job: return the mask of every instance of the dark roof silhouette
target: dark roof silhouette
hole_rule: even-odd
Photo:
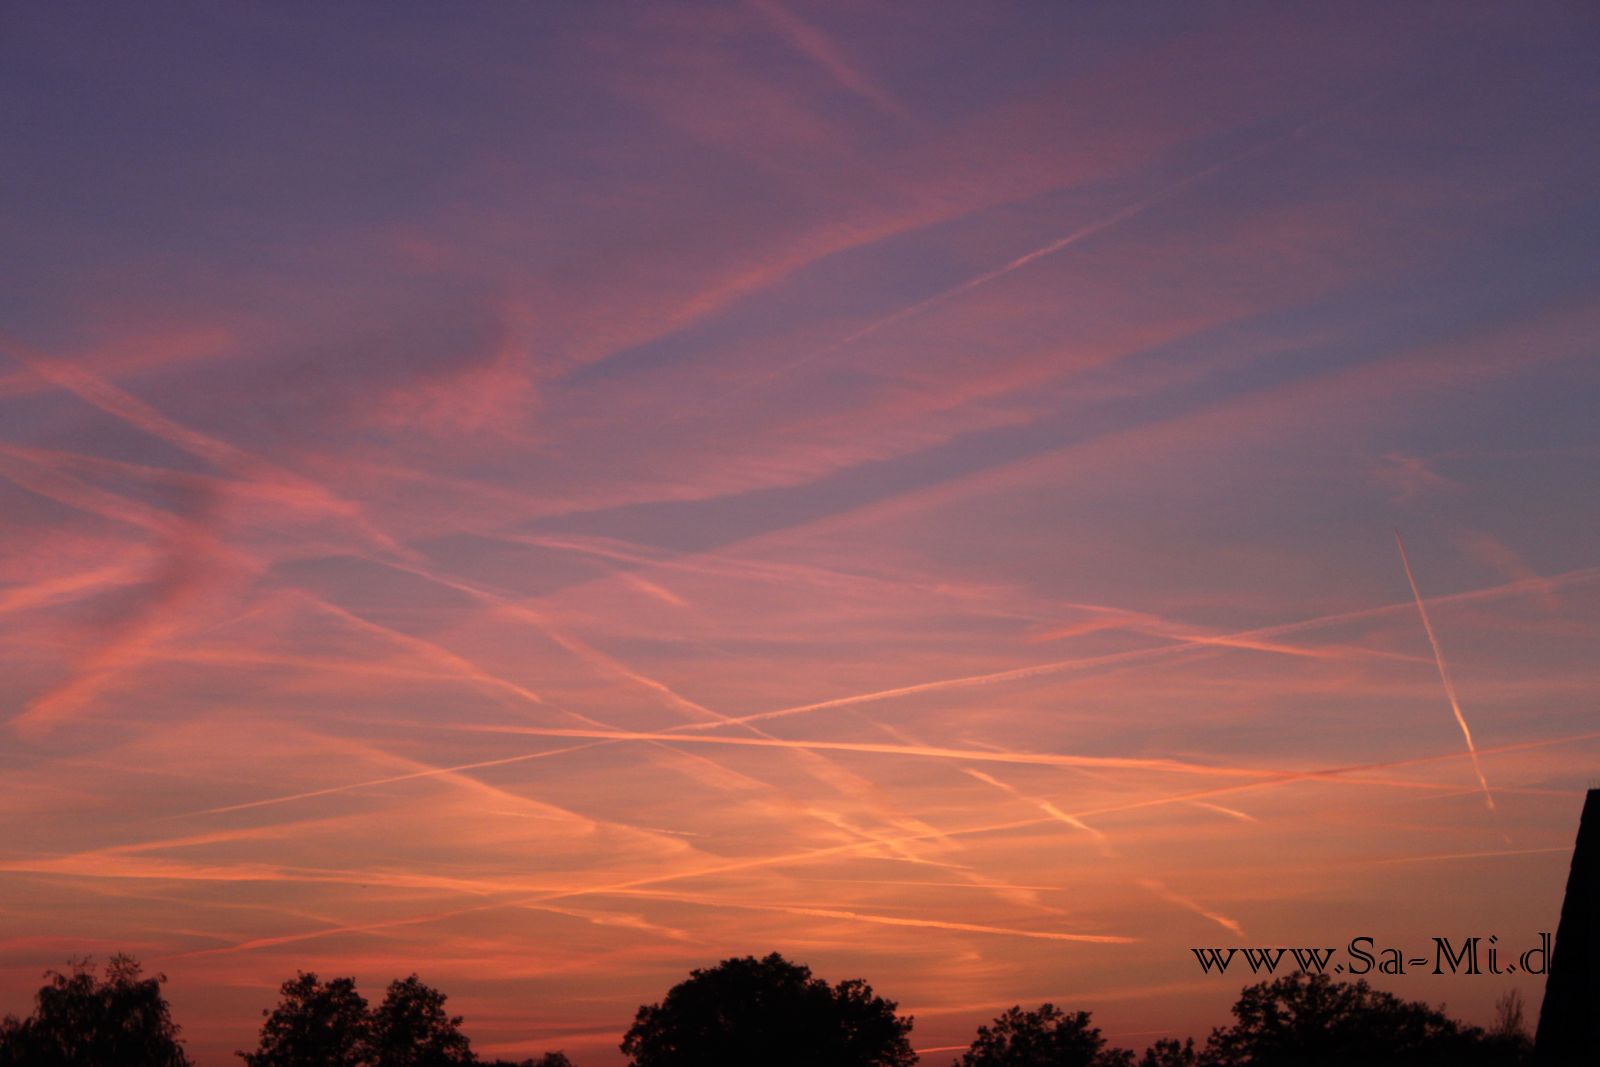
[[[1591,1066],[1600,1062],[1600,789],[1589,789],[1581,816],[1575,848],[1546,982],[1545,994],[1537,1031],[1534,1062],[1542,1067]]]

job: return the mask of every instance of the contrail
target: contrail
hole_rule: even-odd
[[[1177,635],[1172,644],[1038,664],[994,672],[941,679],[726,718],[725,722],[680,724],[667,729],[672,733],[706,730],[804,714],[821,710],[876,702],[929,692],[987,685],[1094,668],[1212,653],[1228,642],[1283,635],[1321,627],[1383,617],[1412,608],[1409,601],[1320,616],[1222,635],[1210,635],[1204,640]],[[1514,580],[1508,583],[1434,597],[1436,603],[1463,603],[1512,597],[1532,590],[1600,580],[1600,566],[1582,568],[1543,578]]]
[[[1190,805],[1215,811],[1241,821],[1252,822],[1259,822],[1260,820],[1253,816],[1239,810],[1214,803],[1198,800],[1190,800]]]
[[[1141,879],[1140,884],[1167,901],[1192,912],[1227,929],[1238,937],[1243,938],[1247,936],[1238,922],[1218,912],[1208,909],[1195,901],[1172,890],[1162,882],[1154,879]]]
[[[1300,138],[1337,115],[1337,111],[1310,119],[1288,132],[1268,137],[1240,151],[1201,168],[1101,218],[1084,224],[1007,262],[876,319],[845,336],[800,356],[770,372],[753,384],[763,384],[823,357],[842,350],[873,334],[993,282],[1133,219],[1179,196],[1192,187],[1253,157]],[[728,392],[718,399],[725,400],[753,386],[747,385]]]
[[[1074,816],[1063,811],[1049,801],[1027,796],[1014,787],[986,773],[970,768],[962,768],[966,774],[978,780],[995,787],[1016,799],[1029,803],[1043,811],[1054,819],[1088,834],[1095,839],[1102,853],[1108,856],[1112,854],[1105,834]]]
[[[1359,773],[1403,768],[1450,761],[1463,757],[1461,752],[1325,768],[1318,770],[1286,772],[1275,777],[1222,787],[1215,787],[1085,809],[1074,813],[1079,819],[1177,803],[1192,803],[1199,799],[1310,780],[1333,782],[1341,781],[1354,785],[1374,785],[1435,791],[1438,787],[1428,783],[1352,776]],[[1561,737],[1499,745],[1484,750],[1492,754],[1509,753],[1590,741],[1600,738],[1600,730]],[[951,831],[955,835],[964,831]]]
[[[1570,846],[1549,847],[1425,855],[1376,860],[1375,863],[1388,864],[1413,863],[1526,855],[1533,854],[1568,853],[1572,851]]]
[[[710,726],[735,725],[730,717],[683,696],[665,683],[638,671],[576,637],[558,630],[538,612],[510,598],[467,582],[437,573],[423,566],[374,559],[375,563],[384,564],[466,594],[497,612],[531,624],[553,642],[582,660],[658,694],[670,707],[702,720],[688,725]],[[864,794],[850,773],[819,752],[790,745],[789,750],[812,777],[841,793],[860,799]],[[928,825],[875,802],[873,807],[876,814],[892,825],[911,824],[926,829]],[[757,726],[742,724],[752,734],[777,744],[778,740]],[[611,728],[585,716],[576,716],[587,723],[607,729]],[[846,827],[850,833],[865,837],[862,831]]]
[[[385,565],[465,594],[492,610],[531,624],[549,639],[573,655],[609,673],[623,678],[659,695],[673,707],[704,720],[711,720],[707,725],[722,725],[727,723],[728,717],[686,698],[661,681],[643,674],[581,640],[556,629],[539,613],[526,606],[467,582],[451,578],[422,566],[373,558],[374,563]]]
[[[301,800],[345,793],[373,787],[433,777],[445,776],[494,767],[546,758],[594,747],[604,743],[596,741],[496,759],[440,767],[335,786],[190,812],[184,815],[212,815],[281,804]]]
[[[1301,137],[1311,129],[1328,119],[1321,115],[1286,133],[1265,139],[1239,152],[1199,169],[1145,197],[1129,204],[1107,216],[1079,227],[1008,262],[876,320],[834,343],[831,348],[844,347],[884,328],[1006,276],[1039,260],[1053,255],[1174,199],[1189,188],[1254,156]]]
[[[518,900],[497,900],[425,914],[400,917],[356,925],[330,926],[312,931],[256,939],[213,949],[199,950],[167,957],[176,959],[236,953],[348,933],[361,933],[427,923],[504,908],[536,904],[579,896],[620,895],[645,886],[741,871],[812,862],[881,846],[876,841],[858,841],[780,854],[727,860],[715,865],[668,872],[611,883],[558,889]],[[1419,765],[1462,758],[1458,751],[1446,754],[1379,763],[1331,768],[1318,772],[1287,774],[1265,781],[1161,797],[1077,813],[1080,817],[1158,805],[1189,802],[1199,797],[1285,784],[1312,777],[1331,779],[1358,771]],[[947,830],[948,837],[978,835],[1036,827],[1055,821],[1047,816]],[[1600,738],[1600,730],[1586,733],[1497,746],[1489,752],[1521,751]],[[933,834],[912,834],[903,840],[928,839]],[[1350,779],[1353,784],[1372,784],[1370,780]],[[134,877],[128,874],[112,874],[107,877]]]
[[[1425,630],[1432,649],[1439,674],[1456,720],[1462,733],[1489,810],[1495,811],[1495,803],[1482,769],[1478,754],[1468,725],[1462,713],[1454,686],[1416,581],[1400,532],[1395,529],[1395,538],[1406,574]]]
[[[1163,758],[1074,755],[1054,753],[1012,753],[933,746],[913,746],[860,742],[693,735],[665,732],[572,729],[528,726],[457,724],[441,727],[437,724],[417,723],[409,725],[450,729],[464,732],[497,733],[624,742],[650,742],[830,751],[984,762],[1065,767],[1094,767],[1211,776],[1273,779],[1281,776],[1281,772],[1260,768],[1213,765]]]
[[[712,899],[702,895],[692,896],[633,891],[617,891],[614,895],[676,900],[717,908],[729,908],[775,912],[800,916],[837,919],[885,925],[916,927],[1002,935],[1038,939],[1106,944],[1135,944],[1139,939],[1122,935],[1088,934],[1042,931],[938,920],[864,913],[842,910],[775,904],[762,904]]]
[[[204,461],[244,481],[273,488],[284,501],[297,500],[300,507],[344,521],[359,531],[364,539],[381,547],[387,554],[404,559],[415,559],[417,554],[373,526],[355,503],[341,498],[326,487],[219,438],[192,429],[72,361],[42,355],[8,337],[0,336],[0,348],[43,380],[139,430]]]

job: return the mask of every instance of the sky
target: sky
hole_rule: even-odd
[[[1011,1004],[1085,1010],[1121,1046],[1209,1031],[1251,976],[1201,974],[1194,946],[1343,946],[1355,937],[1431,957],[1434,937],[1494,936],[1520,953],[1555,925],[1583,791],[1600,777],[1600,255],[1600,21],[1592,4],[882,4],[753,0],[745,3],[3,4],[0,14],[0,1012],[25,1013],[45,969],[125,950],[165,975],[175,1016],[202,1067],[231,1063],[296,970],[355,977],[369,997],[410,972],[445,991],[480,1053],[515,1057],[561,1048],[583,1067],[615,1067],[635,1009],[720,958],[779,951],[832,981],[861,976],[916,1018],[912,1042],[937,1064]],[[1538,976],[1411,973],[1373,983],[1483,1024],[1510,989],[1538,1010]]]

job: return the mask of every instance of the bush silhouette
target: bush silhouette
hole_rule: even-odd
[[[69,964],[72,973],[47,972],[48,983],[36,992],[34,1013],[24,1020],[9,1016],[0,1023],[0,1064],[4,1067],[188,1067],[189,1063],[161,990],[164,975],[141,979],[141,967],[135,959],[121,954],[111,957],[102,981],[88,959]]]
[[[844,981],[832,986],[812,975],[808,967],[790,962],[774,952],[763,959],[748,957],[727,959],[712,968],[693,971],[688,979],[672,988],[660,1004],[641,1006],[620,1047],[636,1067],[910,1067],[917,1059],[907,1040],[913,1020],[895,1015],[896,1004],[877,996],[863,980]]]
[[[1108,1049],[1099,1029],[1091,1026],[1089,1012],[1068,1013],[1047,1002],[1035,1010],[1025,1011],[1019,1006],[1013,1007],[979,1030],[972,1044],[957,1062],[958,1067],[1132,1067],[1133,1054],[1125,1050]]]

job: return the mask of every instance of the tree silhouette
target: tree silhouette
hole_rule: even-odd
[[[1068,1013],[1046,1002],[1034,1011],[1027,1011],[1015,1006],[996,1018],[992,1024],[980,1027],[972,1044],[957,1062],[958,1067],[1132,1067],[1133,1054],[1127,1050],[1108,1049],[1099,1029],[1091,1026],[1089,1012]]]
[[[171,1019],[169,1008],[161,992],[164,975],[141,979],[141,967],[134,958],[119,954],[109,960],[103,982],[89,960],[73,962],[70,975],[47,971],[48,983],[36,992],[34,1013],[24,1020],[9,1016],[0,1023],[0,1065],[7,1067],[188,1067],[189,1062],[178,1037],[180,1029]]]
[[[1193,1039],[1189,1038],[1180,1044],[1176,1039],[1160,1039],[1147,1048],[1137,1067],[1195,1067],[1197,1060]]]
[[[477,1063],[468,1039],[460,1031],[461,1017],[450,1017],[444,1010],[445,995],[421,982],[416,974],[391,983],[380,1006],[370,1010],[351,978],[335,978],[323,984],[314,973],[302,972],[281,987],[282,999],[276,1008],[266,1012],[256,1053],[238,1052],[249,1067],[451,1067]]]
[[[376,1062],[382,1067],[452,1067],[475,1062],[468,1039],[458,1030],[463,1018],[448,1016],[444,1009],[445,995],[421,982],[415,973],[405,979],[392,982],[383,1001],[371,1015],[371,1039]]]
[[[1297,974],[1245,988],[1233,1009],[1236,1025],[1214,1030],[1198,1061],[1204,1067],[1324,1067],[1357,1063],[1379,1067],[1426,1067],[1445,1063],[1462,1066],[1517,1063],[1511,1048],[1486,1040],[1482,1029],[1461,1024],[1424,1003],[1404,1001],[1387,992],[1373,990],[1364,981],[1335,983],[1324,975]]]
[[[301,972],[281,986],[282,999],[276,1008],[263,1011],[264,1021],[256,1053],[238,1052],[248,1067],[369,1067],[371,1060],[371,1022],[366,1001],[357,991],[352,978],[336,978],[323,984],[313,972]]]
[[[896,1003],[877,996],[862,979],[843,981],[831,987],[808,969],[773,953],[762,959],[751,957],[726,959],[713,968],[692,971],[688,979],[672,988],[660,1004],[641,1006],[620,1047],[636,1067],[876,1067],[909,1067],[917,1061],[907,1039],[913,1020],[895,1015]]]

